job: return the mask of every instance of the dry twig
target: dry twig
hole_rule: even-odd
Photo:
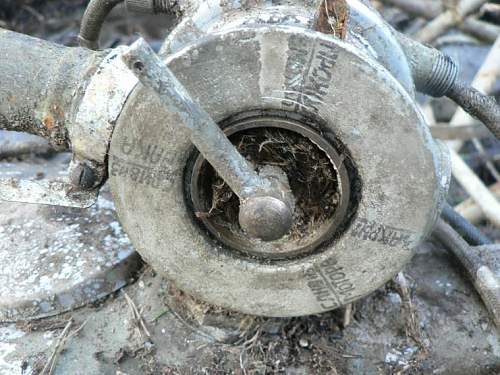
[[[70,330],[74,322],[72,317],[70,318],[67,323],[57,340],[49,359],[40,373],[40,375],[51,375],[54,373],[59,355],[64,349],[66,344],[69,340],[80,332],[87,323],[88,319],[83,323],[77,329],[72,332]]]
[[[350,303],[345,306],[344,316],[344,320],[343,324],[344,328],[348,327],[351,323],[354,312],[353,304],[351,303]]]
[[[463,22],[467,16],[476,11],[487,1],[485,0],[461,0],[456,7],[452,7],[431,21],[417,33],[416,38],[419,41],[425,43],[430,43],[446,31],[454,26]]]
[[[70,329],[73,323],[73,319],[70,318],[67,323],[65,327],[61,333],[58,338],[55,346],[52,353],[44,367],[39,375],[52,375],[57,361],[57,358],[63,349],[67,339],[68,339]]]
[[[399,293],[406,309],[406,322],[405,326],[406,336],[410,338],[417,344],[418,344],[425,354],[427,348],[423,341],[419,324],[416,313],[415,308],[412,301],[409,283],[406,278],[402,272],[397,274],[394,280],[399,290]]]
[[[318,14],[316,18],[315,29],[326,34],[331,34],[342,39],[346,39],[349,14],[349,9],[346,0],[322,0],[319,7]]]
[[[469,198],[461,203],[454,207],[457,212],[473,224],[477,224],[484,220],[485,216],[483,210],[479,206],[473,199]],[[496,184],[490,187],[489,189],[496,198],[500,200],[500,183],[496,183]]]
[[[441,1],[429,0],[421,0],[417,1],[413,0],[383,0],[386,4],[397,7],[403,11],[415,16],[430,20],[434,19],[439,16],[443,11],[443,7]],[[500,27],[490,23],[479,20],[474,16],[468,16],[460,23],[455,26],[462,30],[462,31],[471,35],[489,42],[494,42],[500,33]]]
[[[137,323],[142,330],[146,335],[149,338],[151,338],[151,334],[147,328],[143,318],[132,299],[131,299],[125,291],[123,291],[124,296],[132,312],[134,318]]]
[[[500,204],[498,201],[483,183],[471,169],[454,150],[450,150],[452,165],[452,172],[454,176],[460,184],[467,192],[478,204],[482,209],[486,216],[495,226],[500,227]]]

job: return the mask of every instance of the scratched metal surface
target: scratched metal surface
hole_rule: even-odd
[[[184,199],[183,172],[192,147],[187,136],[175,126],[176,115],[166,112],[157,99],[144,89],[138,89],[131,96],[117,123],[110,151],[110,181],[119,216],[139,252],[157,271],[175,280],[180,288],[214,304],[249,313],[276,316],[304,315],[333,309],[369,293],[388,280],[410,260],[413,248],[432,228],[447,180],[446,160],[432,139],[411,98],[387,71],[347,44],[288,26],[272,31],[264,27],[224,31],[186,48],[168,58],[169,67],[215,121],[256,108],[304,113],[318,119],[321,132],[329,139],[340,138],[357,166],[363,186],[355,220],[343,236],[306,259],[272,264],[264,264],[238,257],[208,238],[195,222]]]

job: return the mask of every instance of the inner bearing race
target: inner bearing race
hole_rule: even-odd
[[[238,224],[239,200],[204,158],[196,150],[192,167],[188,169],[188,180],[187,190],[196,219],[220,242],[243,255],[267,259],[288,259],[309,254],[333,237],[339,231],[346,216],[350,198],[350,183],[344,159],[328,141],[316,131],[296,120],[274,116],[258,116],[236,120],[223,127],[225,133],[241,154],[254,164],[257,170],[266,165],[279,166],[286,174],[296,201],[292,229],[288,234],[276,241],[266,242],[248,236]]]

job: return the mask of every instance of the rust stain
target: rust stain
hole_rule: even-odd
[[[47,130],[48,128],[49,132],[50,130],[54,129],[55,125],[55,120],[51,113],[49,113],[43,120],[43,124]]]
[[[43,124],[46,129],[50,131],[55,129],[57,127],[64,122],[64,113],[60,107],[56,104],[53,104],[50,109],[46,115],[43,119]]]
[[[52,107],[52,112],[56,114],[59,119],[62,120],[64,119],[64,113],[63,109],[56,104],[55,103]]]
[[[347,34],[347,30],[349,15],[349,8],[347,4],[347,0],[321,0],[319,7],[318,15],[316,19],[315,29],[320,32],[333,35],[344,40]]]

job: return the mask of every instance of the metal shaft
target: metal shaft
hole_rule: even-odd
[[[267,241],[272,241],[280,238],[290,230],[292,223],[294,201],[287,178],[283,171],[274,171],[268,175],[264,173],[258,174],[252,165],[241,155],[208,113],[203,110],[200,105],[193,100],[187,91],[168,68],[157,56],[144,40],[140,39],[131,46],[122,56],[123,60],[128,67],[137,77],[143,85],[155,91],[162,103],[172,112],[178,114],[181,121],[179,125],[189,130],[191,141],[205,158],[240,199],[240,211],[239,220],[242,227],[249,235]]]
[[[78,108],[81,97],[81,93],[105,54],[91,51],[81,48],[70,48],[0,28],[0,97],[0,129],[31,133],[46,138],[51,144],[59,149],[67,149],[71,143],[69,137],[68,128]]]

